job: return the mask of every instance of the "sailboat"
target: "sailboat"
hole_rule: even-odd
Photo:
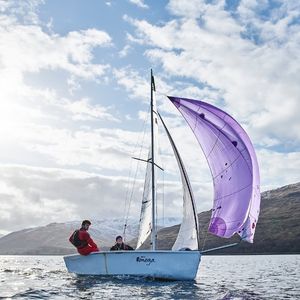
[[[202,254],[217,248],[200,251],[199,228],[196,204],[187,172],[182,159],[167,127],[156,107],[154,78],[151,69],[151,144],[148,156],[142,201],[139,233],[136,251],[103,251],[93,253],[87,256],[75,255],[69,255],[64,257],[65,264],[69,272],[77,274],[110,276],[119,275],[130,275],[175,280],[194,280],[197,275]],[[214,190],[214,197],[211,217],[208,232],[222,238],[229,238],[236,234],[240,235],[240,240],[252,243],[260,210],[260,203],[259,168],[254,148],[247,134],[238,122],[225,112],[215,106],[199,100],[168,96],[169,100],[175,105],[192,130],[205,156],[211,172]],[[156,174],[159,167],[156,161],[158,150],[157,140],[159,119],[160,119],[173,150],[180,172],[183,190],[183,216],[177,238],[171,250],[157,250],[156,181]],[[148,237],[151,237],[151,250],[140,249]],[[224,245],[224,247],[235,246],[236,244]]]

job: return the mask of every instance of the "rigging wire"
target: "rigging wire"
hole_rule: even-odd
[[[165,194],[165,187],[164,189],[165,185],[164,186],[165,182],[165,174],[163,171],[163,176],[162,191],[162,213],[163,227],[165,227],[165,196],[164,198]],[[165,169],[164,167],[163,165],[163,169]]]
[[[205,229],[206,229],[205,236],[204,235],[203,243],[201,251],[203,251],[205,246],[208,235],[208,227],[207,229],[204,225],[201,233],[201,236],[203,234]]]
[[[159,138],[157,139],[158,147],[159,152],[158,152],[160,160],[160,164],[162,169],[161,181],[160,188],[161,186],[161,191],[162,197],[161,195],[162,207],[162,221],[159,223],[163,223],[159,225],[161,225],[163,228],[165,224],[164,215],[164,181],[165,171],[164,173],[165,167],[163,160],[161,159],[162,157],[161,149],[160,144],[160,140]],[[159,135],[160,137],[161,135],[161,131]],[[156,212],[156,215],[158,215],[158,212]],[[160,123],[160,119],[158,119],[159,121]],[[156,209],[158,207],[157,205]],[[160,173],[161,175],[161,172]]]
[[[156,218],[154,219],[156,231],[156,236],[155,238],[157,242],[158,232],[157,228],[158,224],[158,184],[156,185],[157,187],[155,193],[155,197],[156,201],[155,210]],[[161,162],[161,159],[159,143],[159,132],[157,135],[157,140],[156,140],[158,152],[158,158],[157,156],[156,161],[160,166]],[[158,169],[159,168],[156,168],[157,172],[156,173],[156,179],[157,183],[159,182],[158,179],[159,178],[158,175],[160,173]],[[158,129],[159,131],[159,126]],[[153,199],[152,200],[153,202]]]
[[[125,200],[125,210],[123,234],[124,242],[126,239],[126,233],[127,225],[131,207],[131,204],[135,187],[137,175],[138,173],[140,164],[138,160],[135,172],[133,179],[132,177],[132,187],[131,192],[129,198],[130,180],[132,176],[132,160],[131,158],[130,169],[128,179],[126,195]],[[149,115],[150,105],[149,105],[147,113],[147,117],[145,119],[142,127],[143,129],[141,132],[143,133],[142,137],[142,141],[140,144],[140,146],[138,158],[141,158],[141,154],[143,149],[145,137],[146,129],[146,124],[148,123]],[[139,145],[140,137],[139,137],[134,148],[133,155],[131,156],[134,156],[134,154]]]

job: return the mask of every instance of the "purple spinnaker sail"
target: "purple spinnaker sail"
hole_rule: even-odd
[[[211,218],[209,228],[209,232],[221,237],[228,238],[237,233],[246,241],[252,243],[260,208],[260,203],[259,170],[257,160],[253,146],[248,136],[241,126],[229,115],[223,111],[207,103],[197,100],[173,97],[168,97],[182,114],[193,131],[204,153],[209,165],[213,179],[214,189],[214,200]]]

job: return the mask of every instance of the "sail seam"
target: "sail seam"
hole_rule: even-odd
[[[240,192],[240,191],[244,190],[253,184],[251,183],[246,186],[230,194],[228,194],[218,198],[215,198],[216,202],[217,201],[226,197],[228,197],[235,194]]]
[[[217,175],[213,176],[213,179],[215,179],[227,170],[241,157],[243,157],[240,153],[239,154],[236,159],[233,160],[227,167],[223,169],[223,171],[218,173]],[[244,148],[243,151],[245,150]]]
[[[209,128],[214,128],[217,130],[225,137],[229,140],[231,140],[221,129],[214,125],[211,121],[206,118],[204,119],[211,127]],[[183,104],[180,105],[181,109],[183,108],[187,110],[187,112],[193,115],[193,113],[198,113],[196,112],[190,108]],[[248,165],[249,170],[251,173],[252,175],[252,170],[249,166],[247,162],[247,161],[243,155],[241,155],[246,162],[247,167]],[[248,150],[247,149],[246,147],[242,147],[244,148],[241,150],[237,148],[236,148],[239,153],[240,151],[240,155],[244,150]],[[215,116],[220,120],[224,120],[218,116]],[[190,126],[192,131],[195,133],[195,130]],[[217,135],[211,130],[213,134],[217,137]],[[203,151],[206,158],[208,158],[204,151]],[[232,129],[236,134],[236,132],[233,127]],[[196,120],[198,120],[198,114]],[[201,147],[202,148],[201,144],[199,143]],[[244,145],[245,146],[246,145],[242,142]],[[210,112],[209,109],[208,111]],[[250,157],[250,152],[249,155]]]

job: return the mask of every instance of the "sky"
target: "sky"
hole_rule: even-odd
[[[300,4],[298,0],[235,0],[229,1],[180,0],[158,1],[136,0],[6,0],[0,1],[0,234],[49,223],[86,219],[121,218],[128,215],[138,219],[143,183],[144,163],[139,163],[131,157],[147,158],[149,135],[150,70],[153,69],[156,84],[158,108],[164,118],[181,154],[189,173],[199,212],[212,208],[213,187],[208,166],[192,133],[165,95],[195,98],[217,106],[232,115],[248,133],[255,148],[260,168],[261,190],[264,191],[300,181],[300,121],[299,117],[300,85]],[[159,176],[158,193],[159,217],[179,217],[181,209],[181,191],[177,166],[165,136],[162,132],[159,141],[163,171]]]

